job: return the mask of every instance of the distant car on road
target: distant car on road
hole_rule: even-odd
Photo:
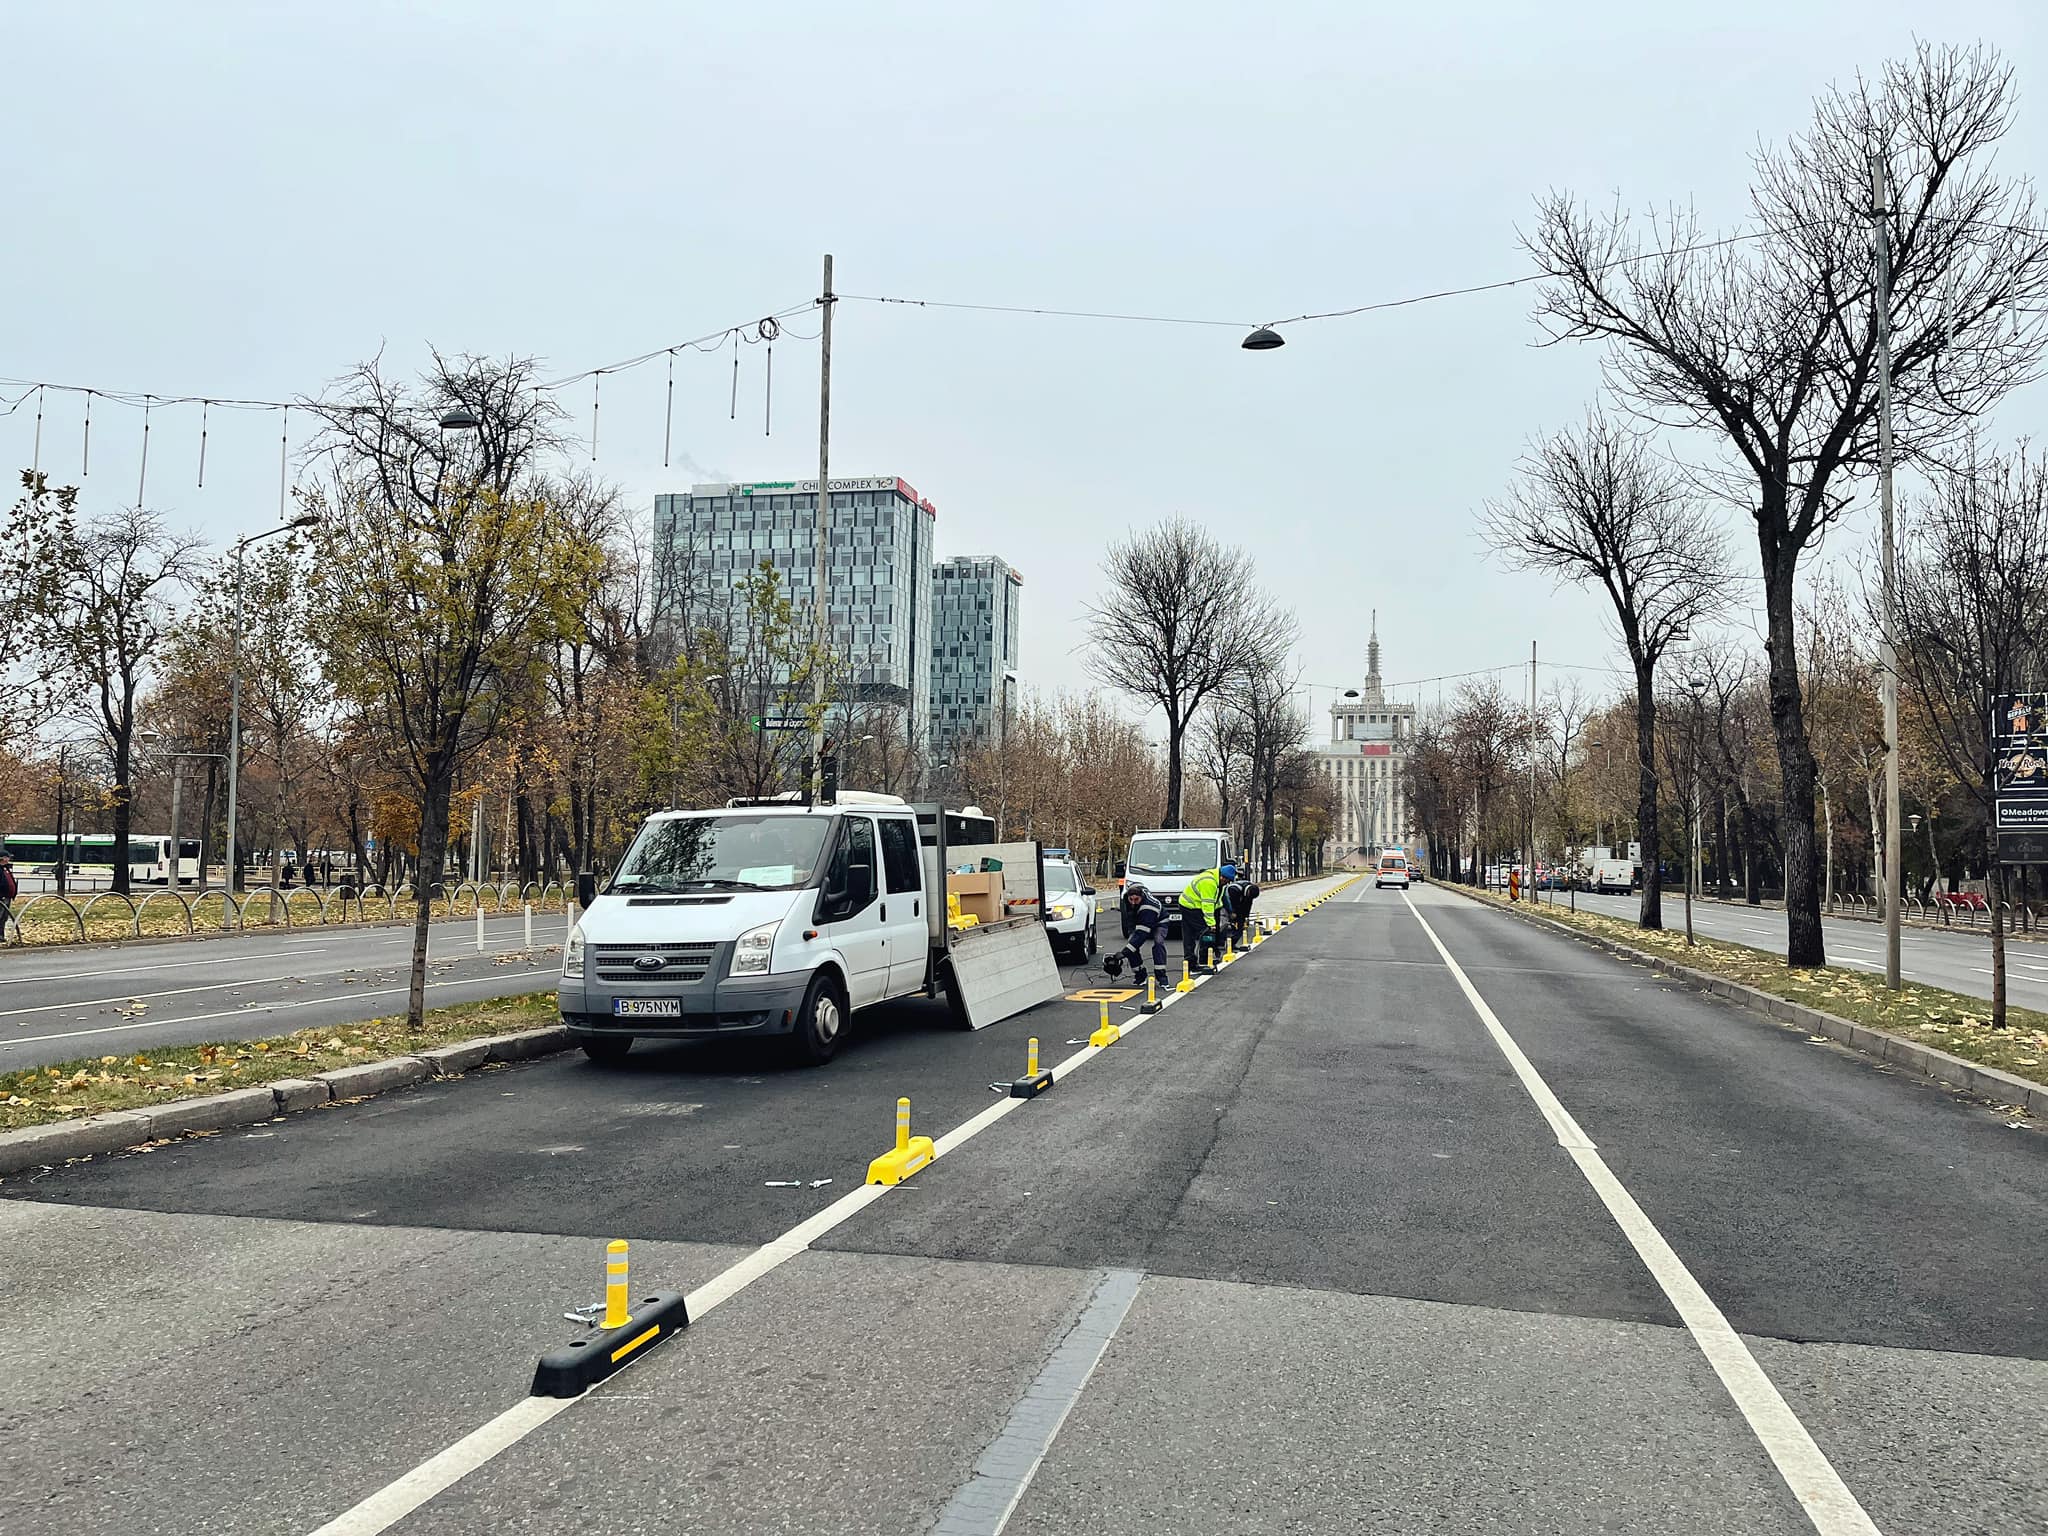
[[[1410,885],[1410,875],[1408,862],[1404,854],[1397,852],[1388,852],[1381,855],[1375,871],[1375,889],[1393,886],[1406,890]]]
[[[1056,952],[1064,949],[1075,960],[1084,960],[1099,952],[1098,929],[1099,897],[1076,864],[1068,861],[1047,859],[1043,864],[1047,933]]]

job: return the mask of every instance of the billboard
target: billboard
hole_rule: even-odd
[[[1991,747],[1994,826],[2001,863],[2048,863],[2048,693],[2005,694],[1995,699],[1988,731]]]

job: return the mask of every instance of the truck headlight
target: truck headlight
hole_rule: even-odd
[[[1069,920],[1075,915],[1075,908],[1069,904],[1055,904],[1052,909],[1053,916],[1060,920]]]
[[[571,929],[563,949],[562,972],[565,976],[580,976],[584,968],[585,936],[579,924]]]
[[[741,934],[736,940],[731,972],[736,975],[749,974],[765,974],[769,971],[773,943],[780,920],[756,927]]]

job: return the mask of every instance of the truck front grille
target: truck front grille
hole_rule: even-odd
[[[638,945],[599,945],[594,947],[595,976],[598,980],[609,982],[691,982],[699,980],[707,973],[718,947],[714,942],[693,943],[654,943]],[[634,963],[644,956],[658,956],[663,963],[660,969],[642,969]]]

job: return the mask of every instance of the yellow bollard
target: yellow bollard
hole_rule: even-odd
[[[1226,966],[1234,963],[1236,958],[1232,935],[1226,934],[1223,955],[1220,964]]]
[[[1141,1013],[1152,1014],[1159,1012],[1161,1007],[1157,994],[1156,977],[1148,975],[1146,985],[1146,1001],[1141,1007]]]
[[[1033,1036],[1027,1043],[1027,1074],[1009,1084],[1008,1093],[1011,1098],[1033,1098],[1053,1086],[1054,1078],[1050,1071],[1042,1070],[1040,1064],[1039,1040]]]
[[[1182,979],[1175,986],[1176,992],[1183,994],[1191,992],[1195,986],[1190,973],[1188,962],[1184,958]]]
[[[630,1321],[628,1265],[628,1243],[624,1240],[614,1240],[608,1244],[607,1257],[606,1303],[601,1327],[607,1329],[622,1328]]]
[[[1115,1044],[1120,1039],[1121,1029],[1111,1022],[1109,1016],[1109,1003],[1103,1000],[1100,1004],[1100,1021],[1098,1029],[1089,1037],[1089,1045],[1102,1048]]]
[[[897,1101],[895,1148],[870,1163],[867,1182],[894,1185],[920,1170],[932,1161],[935,1154],[932,1138],[921,1136],[913,1137],[910,1133],[910,1100],[905,1096]]]

